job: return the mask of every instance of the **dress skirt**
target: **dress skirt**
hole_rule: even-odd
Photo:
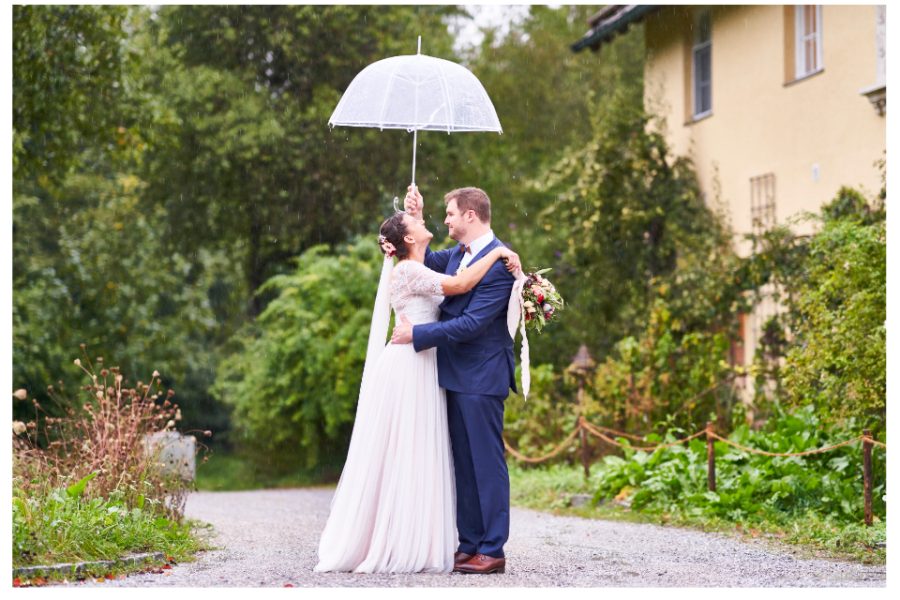
[[[389,572],[451,572],[458,539],[455,526],[455,492],[445,393],[438,383],[436,350],[432,348],[417,353],[411,344],[398,345],[388,344],[381,353],[361,391],[347,457],[331,506],[331,511],[319,543],[316,571]]]

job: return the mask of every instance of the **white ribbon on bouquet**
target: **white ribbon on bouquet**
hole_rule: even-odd
[[[526,313],[524,305],[523,291],[527,278],[520,268],[516,274],[508,305],[507,318],[508,330],[511,338],[515,339],[515,331],[518,326],[522,339],[522,344],[520,356],[521,364],[522,396],[526,401],[530,388],[530,373],[529,368],[530,362],[525,320]]]

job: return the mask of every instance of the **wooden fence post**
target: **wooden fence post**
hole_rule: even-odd
[[[706,425],[707,454],[708,462],[708,487],[709,491],[716,491],[715,464],[714,439],[711,434],[713,431],[713,423],[709,420]]]
[[[582,462],[584,470],[585,480],[590,479],[590,456],[586,432],[581,423],[581,419],[579,419],[580,439],[582,454]]]
[[[585,415],[587,414],[584,388],[587,379],[590,375],[595,365],[586,345],[582,344],[567,370],[575,375],[578,381],[577,403],[578,407],[578,415],[577,425],[580,438],[581,452],[581,458],[584,470],[585,480],[590,478],[590,453],[587,434],[584,425]]]
[[[866,429],[863,432],[863,465],[864,487],[864,518],[866,526],[871,526],[873,522],[872,503],[872,465],[871,461],[873,444],[870,430]]]
[[[579,433],[581,449],[581,458],[584,471],[585,480],[588,480],[590,476],[590,469],[589,450],[587,440],[587,435],[584,427],[582,423],[585,417],[584,382],[582,377],[579,382],[579,387],[577,395],[579,410],[579,417],[577,421],[577,426],[579,429]]]

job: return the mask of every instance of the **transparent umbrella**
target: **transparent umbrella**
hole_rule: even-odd
[[[417,55],[402,55],[380,60],[366,67],[356,76],[347,88],[329,120],[329,126],[366,127],[384,129],[404,129],[413,134],[412,184],[415,185],[417,131],[424,130],[452,132],[483,131],[502,133],[502,129],[492,102],[479,80],[465,67],[447,60],[421,54],[421,36],[419,36]]]

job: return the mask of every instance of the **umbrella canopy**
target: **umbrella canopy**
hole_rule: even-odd
[[[442,59],[421,54],[396,56],[378,61],[368,66],[355,77],[343,95],[329,121],[331,125],[393,129],[445,131],[449,133],[467,131],[489,131],[502,133],[502,129],[492,102],[479,80],[464,66]]]
[[[417,131],[426,130],[451,132],[482,131],[502,133],[502,129],[492,102],[479,80],[464,66],[442,59],[418,53],[413,55],[402,55],[380,60],[366,67],[356,76],[347,88],[329,120],[329,125],[389,129],[403,129],[413,133],[412,182],[415,186]],[[419,52],[422,46],[419,37]]]

